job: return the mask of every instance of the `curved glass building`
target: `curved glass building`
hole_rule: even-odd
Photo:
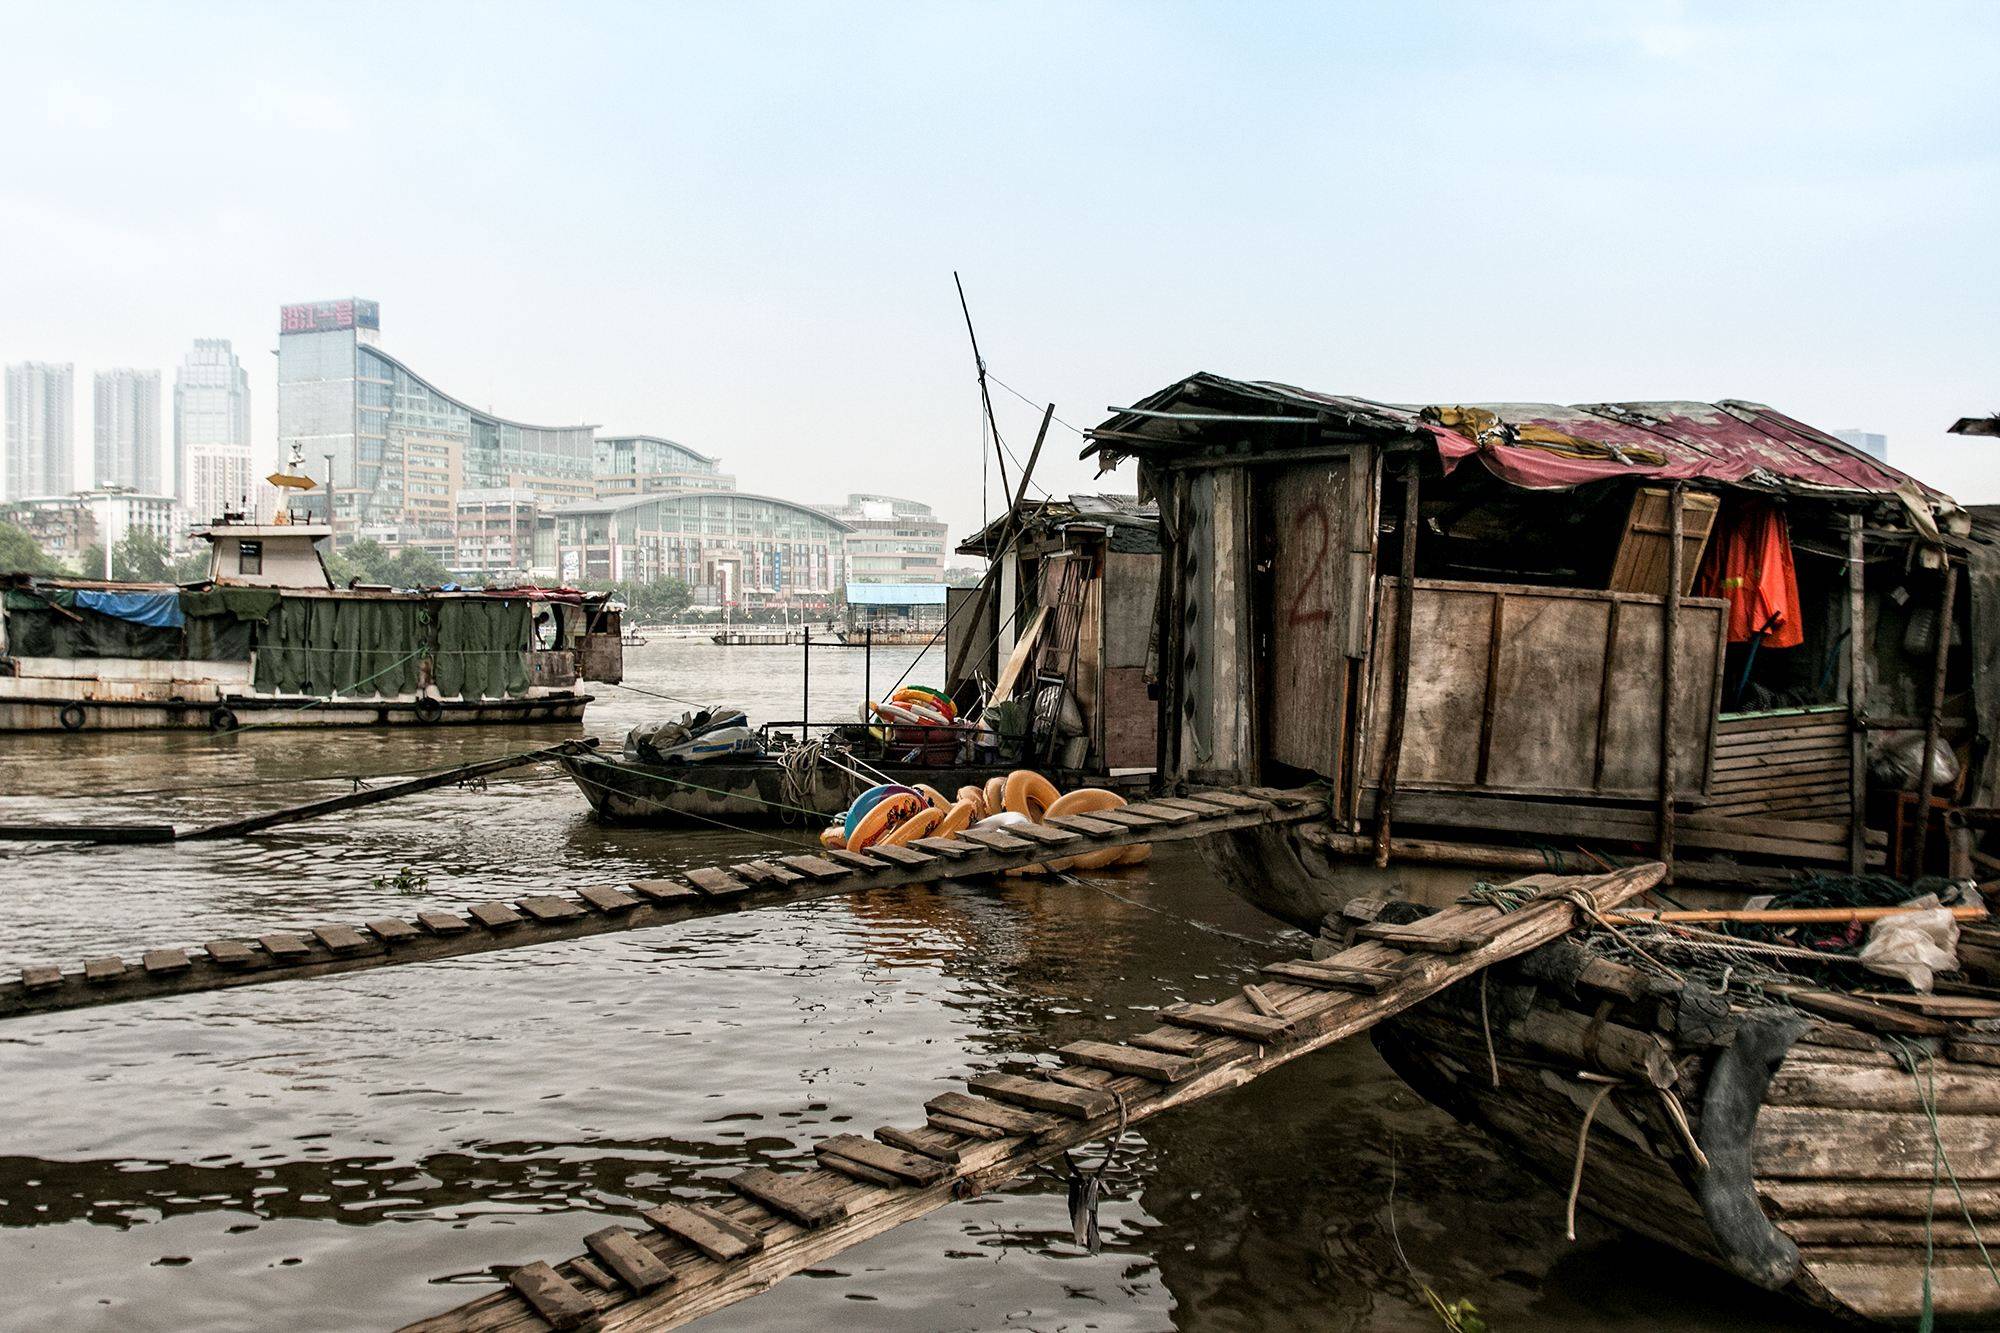
[[[663,578],[681,579],[695,589],[696,603],[820,610],[831,609],[845,583],[845,541],[850,525],[818,509],[782,499],[727,490],[688,490],[600,500],[563,506],[554,512],[557,574],[562,581],[599,580],[648,582]]]

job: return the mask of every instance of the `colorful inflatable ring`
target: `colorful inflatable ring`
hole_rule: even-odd
[[[957,706],[948,694],[940,690],[925,686],[912,686],[907,688],[931,697],[935,701],[935,705],[951,719],[956,720],[958,715]]]
[[[1004,777],[994,777],[984,784],[982,793],[986,814],[990,816],[1002,812],[1005,808],[1005,785],[1006,781]]]
[[[1124,797],[1115,792],[1099,788],[1081,788],[1062,795],[1048,807],[1044,814],[1044,820],[1053,816],[1080,815],[1122,807],[1127,803]],[[1084,854],[1073,859],[1070,868],[1081,870],[1097,870],[1121,863],[1130,848],[1114,848]]]
[[[922,797],[912,791],[902,791],[889,796],[876,803],[861,819],[848,841],[849,850],[862,851],[884,838],[920,812],[928,808]]]
[[[918,715],[909,708],[903,705],[884,701],[871,701],[870,708],[882,721],[900,725],[917,725],[920,721]]]
[[[974,785],[969,785],[958,788],[955,803],[971,805],[973,812],[972,819],[983,818],[989,812],[986,807],[983,787]]]
[[[905,687],[894,692],[890,697],[891,702],[905,706],[921,705],[939,712],[949,719],[956,717],[956,711],[949,699],[936,692],[929,691],[916,687]]]
[[[924,783],[913,783],[912,786],[915,791],[926,799],[932,807],[940,811],[946,810],[953,804],[952,800],[944,796],[939,790]]]
[[[844,823],[836,823],[821,831],[819,837],[822,847],[829,849],[844,849],[846,845],[846,835]]]
[[[844,830],[850,844],[861,819],[867,815],[879,802],[891,795],[902,793],[916,794],[912,788],[896,784],[884,784],[869,789],[860,794],[850,806],[844,821]]]
[[[930,832],[929,837],[948,837],[963,831],[983,816],[981,806],[970,800],[961,799],[944,811],[939,821]]]
[[[874,845],[903,845],[919,837],[933,836],[945,813],[934,806],[925,806],[877,841]]]
[[[1032,770],[1015,770],[1007,776],[1004,782],[1004,809],[1021,814],[1038,823],[1043,821],[1047,809],[1059,799],[1060,793],[1048,780]]]

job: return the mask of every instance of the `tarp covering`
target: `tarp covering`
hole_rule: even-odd
[[[169,660],[183,656],[183,636],[179,627],[154,627],[96,613],[83,608],[63,608],[59,601],[20,596],[10,590],[6,599],[9,653],[18,657],[46,657],[70,660],[95,657],[124,659]]]
[[[178,628],[183,622],[179,591],[117,591],[94,589],[80,589],[75,592],[76,605],[103,615],[155,628]]]
[[[1696,596],[1725,598],[1729,604],[1727,638],[1732,644],[1758,640],[1762,646],[1775,649],[1795,647],[1804,642],[1803,619],[1786,516],[1776,504],[1753,498],[1725,508],[1716,536],[1698,574],[1694,590]]]
[[[415,694],[422,681],[422,661],[430,646],[425,603],[393,599],[297,597],[282,600],[257,632],[256,689],[279,694],[394,696]]]
[[[260,622],[266,619],[283,597],[278,590],[267,588],[215,586],[204,590],[184,589],[180,595],[182,613],[190,618],[209,618],[227,616],[243,621]]]
[[[454,598],[436,603],[438,621],[436,666],[434,676],[438,692],[443,697],[496,698],[523,695],[530,685],[526,654],[530,631],[530,605],[526,599]]]
[[[1982,806],[2000,804],[2000,735],[2000,506],[1971,506],[1972,534],[1967,546],[1972,692],[1978,738],[1973,751],[1973,782],[1967,803]]]
[[[1208,437],[1181,435],[1172,417],[1240,413],[1360,432],[1430,439],[1447,471],[1471,457],[1511,485],[1534,489],[1562,489],[1610,479],[1696,479],[1774,489],[1819,489],[1887,495],[1915,480],[1830,435],[1760,404],[1738,400],[1600,403],[1571,406],[1541,403],[1400,405],[1313,391],[1282,383],[1242,381],[1203,372],[1145,398],[1129,413],[1112,415],[1088,451],[1112,456],[1158,450],[1169,454],[1202,450]]]

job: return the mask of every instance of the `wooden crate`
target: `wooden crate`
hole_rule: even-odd
[[[1665,489],[1646,487],[1636,491],[1608,584],[1610,591],[1644,593],[1663,596],[1667,590],[1671,545],[1671,493]],[[1683,596],[1691,591],[1721,504],[1717,496],[1692,490],[1682,493]]]

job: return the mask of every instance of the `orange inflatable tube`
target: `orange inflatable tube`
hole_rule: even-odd
[[[844,823],[836,823],[821,831],[819,840],[824,848],[831,849],[844,849],[847,844],[844,827]]]
[[[938,789],[922,783],[913,783],[913,788],[928,801],[931,807],[940,811],[948,810],[953,802],[942,794]]]
[[[983,789],[983,800],[987,817],[1005,811],[1005,790],[1006,778],[996,776],[985,783]]]
[[[934,835],[937,827],[944,816],[944,812],[935,807],[927,807],[920,810],[878,840],[874,845],[903,845],[917,838]]]
[[[1008,811],[1025,815],[1034,822],[1042,823],[1048,810],[1060,797],[1060,793],[1048,780],[1032,770],[1014,770],[1003,781],[1003,808]]]
[[[959,788],[957,792],[957,803],[969,803],[973,809],[973,820],[975,821],[995,812],[986,808],[983,787],[968,785]]]
[[[961,799],[945,810],[928,836],[947,837],[959,833],[984,816],[982,810],[971,800]],[[976,790],[969,788],[961,790]]]
[[[858,824],[848,842],[849,850],[861,851],[881,840],[927,807],[924,798],[913,792],[893,794],[877,803]]]
[[[1122,807],[1127,803],[1124,797],[1110,790],[1098,788],[1083,788],[1059,796],[1044,812],[1044,819],[1055,816],[1080,815]],[[1123,858],[1132,850],[1149,851],[1149,848],[1113,848],[1084,854],[1071,860],[1068,867],[1080,870],[1094,870],[1124,863]]]

